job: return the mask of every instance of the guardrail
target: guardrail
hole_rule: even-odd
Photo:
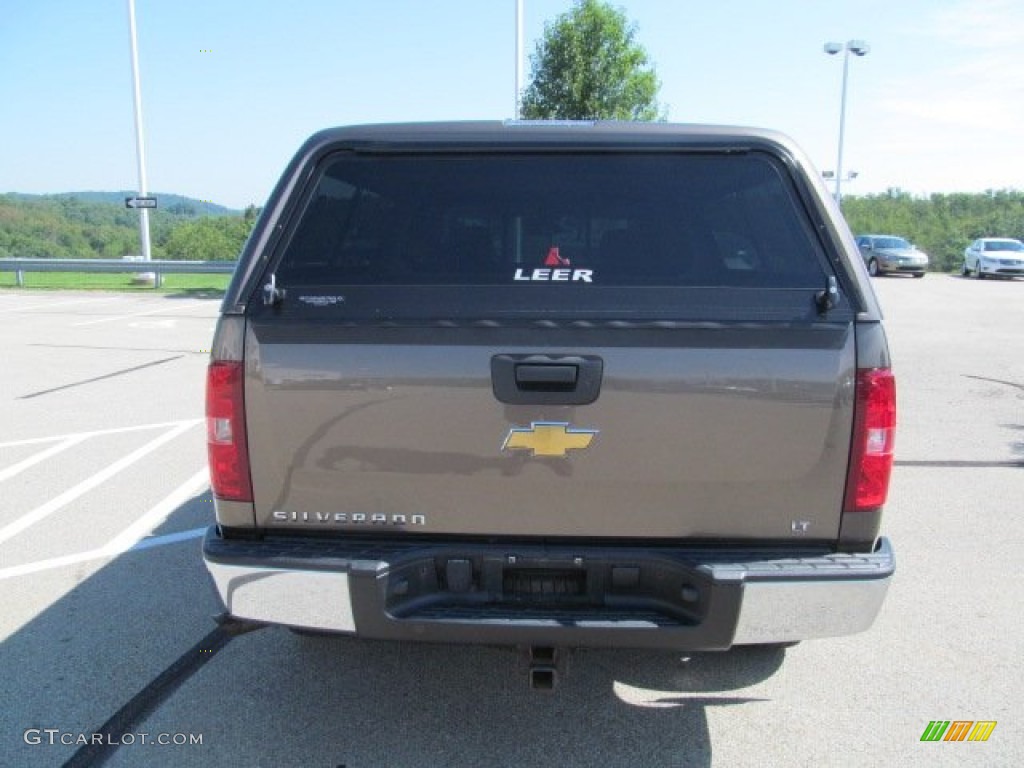
[[[24,272],[72,272],[95,273],[129,273],[154,274],[154,287],[161,287],[163,274],[232,274],[238,261],[186,261],[164,260],[92,259],[20,258],[0,259],[0,271],[15,271],[17,287],[24,286]]]

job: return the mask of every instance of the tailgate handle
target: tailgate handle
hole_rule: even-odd
[[[501,402],[511,404],[544,405],[582,405],[594,402],[599,397],[603,376],[603,358],[591,355],[501,354],[491,357],[492,388],[496,398]]]
[[[524,364],[515,365],[515,376],[516,382],[520,389],[570,389],[575,387],[578,375],[578,366],[574,365],[552,364]]]

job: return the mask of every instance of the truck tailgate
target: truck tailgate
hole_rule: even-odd
[[[417,334],[392,328],[379,333],[389,341],[373,343],[365,333],[272,318],[249,323],[246,341],[247,374],[245,387],[257,525],[296,532],[386,529],[388,533],[595,538],[834,539],[838,532],[853,410],[850,394],[855,365],[852,323],[814,323],[801,329],[779,325],[576,333],[573,346],[550,347],[543,331],[535,344],[508,344],[499,330],[490,343],[482,343],[480,330],[433,328],[431,344],[416,343]],[[599,358],[604,365],[596,401],[575,405],[500,402],[495,393],[492,360],[496,355]]]

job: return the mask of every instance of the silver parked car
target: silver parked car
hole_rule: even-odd
[[[904,238],[890,235],[861,235],[855,239],[871,276],[897,273],[910,274],[917,278],[923,277],[928,266],[929,260],[927,254],[919,250]]]
[[[1024,242],[1011,238],[979,238],[970,244],[964,251],[964,259],[961,271],[962,276],[973,275],[980,280],[988,276],[1011,277],[1024,276]]]

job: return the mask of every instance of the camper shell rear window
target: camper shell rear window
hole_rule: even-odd
[[[448,287],[446,302],[455,288],[490,290],[487,305],[497,313],[527,306],[586,313],[607,301],[607,288],[714,289],[739,288],[805,292],[821,290],[831,271],[782,161],[767,152],[581,152],[532,150],[512,152],[338,152],[328,156],[287,233],[274,271],[277,284],[293,292],[329,289]],[[651,298],[647,290],[628,295]]]

